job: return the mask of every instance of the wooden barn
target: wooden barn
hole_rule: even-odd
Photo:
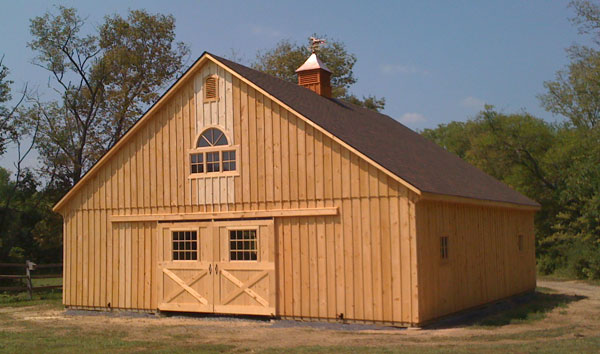
[[[298,84],[287,82],[205,52],[186,72],[53,208],[64,217],[64,305],[71,308],[262,315],[293,319],[360,322],[419,326],[438,317],[535,289],[534,214],[539,205],[385,115],[331,98],[330,73],[314,54],[298,70]]]

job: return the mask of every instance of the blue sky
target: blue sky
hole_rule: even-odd
[[[125,15],[128,9],[145,8],[151,12],[172,13],[176,19],[178,40],[188,43],[191,48],[190,65],[204,50],[228,57],[234,50],[249,62],[255,57],[257,50],[269,48],[284,38],[303,42],[314,32],[343,41],[358,59],[354,72],[358,81],[350,90],[358,96],[372,94],[387,99],[385,112],[413,129],[421,129],[456,120],[463,121],[474,116],[486,102],[505,112],[526,111],[550,121],[561,119],[546,112],[540,107],[537,95],[544,93],[543,82],[554,78],[555,72],[569,63],[564,49],[575,43],[583,43],[584,39],[568,20],[573,14],[565,1],[264,1],[142,1],[120,0],[47,2],[30,0],[5,2],[0,13],[0,55],[5,54],[4,65],[8,66],[17,90],[25,83],[37,88],[40,93],[48,92],[48,73],[30,64],[33,54],[25,45],[30,40],[29,19],[52,9],[52,3],[76,7],[82,16],[88,18],[89,30],[101,23],[104,15],[117,12]],[[2,157],[1,166],[8,167],[15,155],[12,151]]]

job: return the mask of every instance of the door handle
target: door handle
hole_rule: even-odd
[[[216,264],[215,267],[215,275],[218,275],[218,264]]]
[[[212,274],[212,264],[210,264],[208,270],[209,270],[209,274]]]

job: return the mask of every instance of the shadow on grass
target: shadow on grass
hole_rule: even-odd
[[[467,311],[446,317],[426,327],[429,329],[439,329],[463,326],[486,327],[493,328],[510,324],[534,322],[545,318],[549,312],[557,308],[566,308],[568,304],[585,299],[585,296],[576,295],[556,294],[551,289],[539,288],[534,292],[499,301],[480,308]]]

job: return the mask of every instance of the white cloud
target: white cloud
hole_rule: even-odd
[[[483,109],[486,102],[482,100],[472,96],[468,96],[461,101],[461,105],[468,108],[481,109]]]
[[[385,74],[420,74],[427,75],[430,73],[427,71],[410,65],[396,64],[385,64],[380,66],[381,72]]]
[[[273,37],[280,37],[284,34],[282,32],[276,29],[264,26],[258,25],[252,25],[251,28],[252,33],[256,35],[262,36]]]
[[[427,118],[423,115],[419,113],[415,113],[407,112],[400,117],[400,121],[404,123],[418,123],[427,121]]]

